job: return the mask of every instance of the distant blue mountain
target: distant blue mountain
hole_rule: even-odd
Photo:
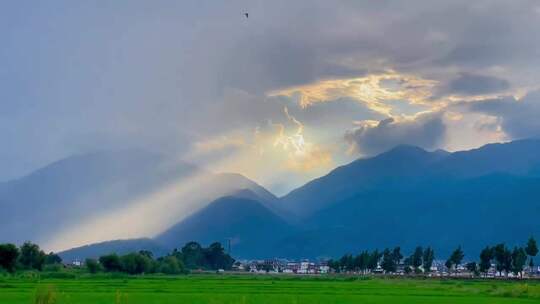
[[[347,165],[337,168],[325,176],[314,180],[299,188],[294,190],[282,198],[282,203],[300,216],[305,216],[340,201],[379,187],[393,187],[410,188],[434,179],[465,178],[477,177],[494,173],[505,173],[520,176],[536,177],[540,175],[540,140],[521,140],[503,144],[490,144],[477,149],[452,153],[440,150],[429,152],[417,147],[407,146],[402,145],[372,158],[362,159],[357,160]]]
[[[233,253],[236,257],[257,257],[262,258],[273,257],[275,252],[274,244],[281,239],[293,233],[295,229],[288,223],[262,204],[257,195],[247,189],[232,196],[223,197],[211,203],[206,207],[184,220],[175,225],[155,238],[156,241],[169,247],[181,247],[186,243],[193,240],[205,245],[218,241],[224,244],[231,242]]]
[[[475,255],[483,246],[497,242],[505,242],[512,245],[522,242],[532,234],[540,236],[540,150],[540,140],[523,140],[502,144],[491,144],[475,150],[452,153],[440,150],[429,152],[417,147],[403,145],[371,158],[361,159],[336,169],[325,176],[312,181],[281,198],[276,208],[285,221],[281,225],[275,218],[275,213],[266,215],[274,229],[269,230],[255,224],[261,216],[260,203],[256,211],[230,197],[210,204],[208,208],[178,224],[155,240],[168,244],[196,240],[204,242],[225,241],[227,237],[233,236],[244,240],[235,253],[242,257],[332,257],[348,252],[401,245],[406,251],[418,245],[432,246],[443,255],[461,244],[469,254]]]
[[[540,140],[521,140],[502,144],[490,144],[477,149],[452,153],[440,150],[430,152],[413,146],[400,146],[374,157],[361,159],[337,168],[328,174],[312,181],[279,199],[260,186],[240,175],[232,174],[217,175],[208,190],[220,184],[230,184],[224,197],[202,204],[203,208],[167,229],[146,246],[158,245],[169,250],[192,240],[207,244],[216,241],[226,244],[230,238],[234,256],[244,258],[282,257],[305,258],[337,256],[347,252],[355,253],[362,249],[391,247],[400,245],[407,251],[418,245],[433,246],[441,258],[460,244],[470,258],[476,258],[479,249],[486,245],[505,241],[508,245],[521,244],[532,234],[540,239]],[[75,198],[78,191],[58,193],[60,184],[47,185],[42,191],[48,195],[25,194],[38,202],[36,206],[47,216],[45,205],[54,198],[67,203],[65,196]],[[16,184],[0,185],[0,203],[15,209],[14,197],[24,197],[26,187],[21,186],[17,196],[13,195]],[[99,182],[99,172],[89,170],[90,184]],[[112,247],[100,245],[99,250],[104,253],[111,251]],[[7,205],[4,197],[11,197]],[[51,208],[51,215],[59,209]]]
[[[440,179],[411,184],[404,186],[381,185],[348,198],[335,202],[328,207],[318,211],[305,220],[302,232],[281,241],[277,247],[281,250],[277,255],[290,256],[335,256],[345,252],[357,252],[363,249],[381,248],[400,245],[406,250],[411,250],[418,245],[435,247],[439,253],[445,255],[460,244],[469,255],[469,258],[475,258],[480,249],[486,245],[504,241],[511,246],[523,244],[530,235],[540,235],[540,226],[538,222],[540,215],[540,178],[519,177],[505,174],[494,174],[470,179]]]
[[[278,255],[291,256],[331,256],[346,252],[355,252],[363,248],[379,248],[400,245],[410,249],[417,245],[432,245],[444,255],[459,244],[474,255],[485,245],[496,242],[520,243],[533,234],[540,237],[540,140],[522,140],[503,144],[491,144],[474,150],[451,153],[442,151],[428,152],[417,147],[401,146],[372,158],[357,160],[295,190],[282,198],[282,202],[303,218],[303,231],[280,242]]]

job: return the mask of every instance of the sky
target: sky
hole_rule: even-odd
[[[488,143],[540,136],[540,1],[384,1],[137,1],[53,1],[2,1],[0,8],[0,181],[18,178],[51,162],[79,153],[129,147],[144,148],[193,163],[217,172],[238,172],[258,182],[279,195],[356,158],[375,155],[400,144],[416,145],[429,150],[444,149],[451,151],[475,148]]]

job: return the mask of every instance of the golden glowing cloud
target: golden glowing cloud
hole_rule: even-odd
[[[401,74],[391,71],[389,73],[369,75],[365,77],[345,79],[324,80],[311,84],[300,86],[269,92],[269,96],[287,96],[291,98],[297,98],[301,107],[306,107],[319,102],[325,102],[344,97],[349,97],[365,103],[369,108],[383,114],[390,115],[391,107],[383,102],[389,100],[405,100],[414,104],[423,104],[432,94],[433,88],[437,85],[436,81],[421,78],[417,76]],[[385,80],[395,85],[384,85]]]
[[[288,156],[286,162],[286,166],[290,169],[298,171],[309,171],[320,168],[329,167],[332,163],[331,153],[312,143],[305,140],[303,132],[304,128],[303,124],[297,120],[294,116],[290,115],[288,110],[285,106],[284,113],[288,120],[296,126],[296,130],[293,131],[292,134],[286,134],[285,126],[281,125],[278,126],[278,133],[274,141],[274,147],[282,149]]]
[[[285,176],[299,184],[307,179],[315,178],[327,172],[334,166],[331,151],[320,144],[313,143],[314,139],[306,138],[304,125],[290,113],[288,109],[284,107],[282,119],[276,121],[267,121],[262,123],[253,130],[237,130],[212,138],[200,141],[194,144],[191,151],[182,158],[193,163],[203,163],[211,170],[217,172],[237,172],[264,185],[271,185],[282,182]],[[230,149],[234,149],[234,153],[226,153]]]

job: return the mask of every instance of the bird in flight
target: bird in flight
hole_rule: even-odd
[[[247,18],[249,18],[249,13],[245,12],[247,13],[244,13],[244,16]]]

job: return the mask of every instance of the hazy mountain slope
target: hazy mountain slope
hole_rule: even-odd
[[[216,241],[227,244],[227,240],[231,238],[232,250],[235,257],[271,257],[275,252],[272,247],[276,241],[292,233],[293,229],[289,224],[263,205],[260,201],[244,198],[252,195],[244,191],[236,196],[229,196],[221,198],[211,203],[205,208],[197,212],[191,216],[175,225],[155,238],[159,242],[169,247],[179,247],[188,242],[194,240],[206,245]]]
[[[115,253],[120,255],[133,252],[137,252],[141,250],[147,250],[152,252],[155,257],[163,256],[171,251],[151,239],[145,238],[139,239],[113,240],[74,248],[58,253],[64,262],[71,262],[76,260],[83,261],[87,258],[98,258],[103,255]]]
[[[132,239],[118,240],[95,243],[66,250],[59,253],[64,261],[72,261],[76,259],[83,260],[86,258],[95,258],[105,254],[113,253],[122,254],[142,250],[148,250],[153,252],[157,256],[165,255],[174,247],[180,248],[185,243],[192,240],[188,238],[182,239],[177,241],[172,239],[170,242],[160,242],[147,238],[141,238],[139,239]],[[215,182],[227,187],[250,187],[268,199],[276,198],[263,188],[251,181],[240,175],[234,174],[220,174],[215,176]],[[230,189],[235,198],[243,199],[252,201],[259,201],[263,199],[252,190],[245,189],[241,190],[234,190]],[[227,239],[219,239],[225,246]],[[260,210],[256,207],[257,212],[252,214],[256,216]],[[203,220],[213,221],[212,217]],[[195,236],[197,241],[201,234]],[[270,212],[271,218],[276,216]],[[233,205],[228,205],[232,208],[237,208]],[[245,212],[251,212],[249,209]],[[201,211],[196,213],[200,215]],[[263,204],[259,202],[256,204]]]
[[[123,207],[132,199],[150,191],[169,181],[193,174],[199,170],[195,167],[184,163],[175,163],[173,167],[162,156],[136,150],[126,150],[124,151],[91,153],[67,158],[47,166],[25,177],[4,184],[0,196],[0,207],[5,215],[4,219],[0,224],[0,241],[20,242],[26,240],[39,241],[78,222],[83,219]]]
[[[258,201],[273,212],[281,216],[286,217],[289,215],[285,209],[281,205],[279,199],[272,193],[258,184],[242,175],[233,173],[222,173],[216,175],[215,183],[222,184],[230,184],[235,186],[230,188],[233,189],[224,195],[231,195],[238,196],[243,194],[249,196],[248,198],[253,199]],[[250,190],[248,191],[241,191],[243,190]]]
[[[0,242],[10,242],[21,243],[27,240],[37,242],[46,247],[52,238],[54,244],[64,243],[68,246],[75,246],[83,241],[104,241],[107,234],[99,232],[101,226],[107,226],[110,230],[109,238],[125,238],[145,236],[162,231],[182,218],[199,209],[217,198],[245,189],[253,190],[269,209],[276,205],[277,198],[260,186],[239,174],[213,174],[199,169],[192,165],[172,160],[165,157],[139,150],[101,152],[74,156],[54,163],[18,180],[0,184],[0,208],[5,216],[0,223]],[[116,216],[123,223],[121,227],[116,226]],[[100,218],[108,218],[107,222],[99,222]],[[136,228],[137,234],[129,234]],[[70,239],[66,243],[61,240],[65,238]]]

